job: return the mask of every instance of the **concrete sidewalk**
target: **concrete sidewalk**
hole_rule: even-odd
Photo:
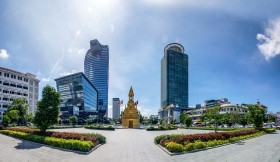
[[[82,128],[76,128],[74,129],[66,129],[54,130],[57,131],[88,133],[99,133],[107,137],[107,143],[88,155],[83,155],[71,152],[62,151],[39,144],[12,138],[4,135],[0,135],[0,162],[13,161],[11,162],[18,161],[22,162],[27,161],[41,161],[39,162],[48,161],[78,161],[119,162],[160,162],[183,161],[244,161],[248,162],[253,161],[257,161],[277,162],[280,158],[280,136],[279,131],[275,134],[270,134],[248,140],[243,143],[239,143],[199,152],[186,154],[182,155],[170,156],[154,144],[153,140],[157,135],[166,134],[185,133],[183,134],[206,133],[211,131],[181,129],[168,131],[148,131],[140,129],[118,129],[114,131],[91,130]]]

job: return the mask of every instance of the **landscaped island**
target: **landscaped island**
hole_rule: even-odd
[[[14,137],[30,141],[44,144],[57,147],[74,150],[85,152],[89,151],[98,145],[106,142],[106,138],[103,136],[99,134],[90,133],[86,134],[75,133],[61,132],[57,132],[49,131],[43,132],[39,130],[34,129],[18,128],[2,128],[0,131],[1,134],[3,134]]]
[[[178,128],[177,126],[173,125],[158,125],[160,126],[156,127],[151,126],[146,129],[148,131],[157,131],[170,130],[174,130]]]
[[[169,152],[174,153],[179,153],[196,151],[197,150],[212,147],[219,145],[223,145],[224,144],[246,139],[253,137],[262,135],[266,133],[270,133],[275,131],[275,129],[268,129],[264,131],[254,130],[244,130],[232,132],[224,132],[200,134],[187,135],[181,134],[164,135],[158,136],[155,139],[155,143],[160,145],[168,150]]]
[[[89,129],[104,130],[115,130],[115,128],[111,125],[107,126],[99,125],[86,125],[88,126],[84,126],[84,128]]]

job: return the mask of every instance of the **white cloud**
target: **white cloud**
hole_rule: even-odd
[[[78,71],[75,70],[70,71],[72,72],[66,72],[60,73],[60,76],[64,76],[76,73]]]
[[[141,106],[137,106],[138,111],[140,111],[141,115],[144,116],[149,116],[151,111],[150,109],[144,108]]]
[[[77,30],[76,33],[76,37],[78,37],[80,35],[81,31],[79,30]]]
[[[47,78],[42,78],[42,82],[50,82],[51,80],[49,77]]]
[[[257,34],[257,38],[260,42],[258,45],[258,47],[261,53],[265,58],[267,60],[268,60],[280,54],[280,18],[275,20],[270,21],[268,25],[265,30],[265,34]]]
[[[85,53],[85,49],[78,49],[78,54],[80,54],[85,55],[86,51]]]
[[[114,24],[110,24],[111,33],[112,32],[116,31],[115,30],[115,28]]]
[[[8,59],[9,57],[9,55],[5,49],[0,49],[0,58],[4,59]]]

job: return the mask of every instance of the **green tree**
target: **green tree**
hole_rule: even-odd
[[[226,114],[220,114],[220,122],[223,124],[231,125],[232,124],[230,120],[230,114],[228,113],[224,113]]]
[[[144,118],[140,113],[140,123],[142,124],[144,120]]]
[[[215,129],[215,132],[217,132],[218,122],[220,122],[221,116],[219,113],[220,109],[220,107],[219,106],[215,106],[215,107],[207,109],[206,112],[205,116],[207,121],[213,124]]]
[[[91,118],[87,118],[85,121],[87,125],[91,124],[93,120]]]
[[[180,122],[181,124],[185,124],[187,119],[187,114],[184,112],[179,115]]]
[[[17,110],[18,112],[19,117],[18,118],[18,123],[19,125],[23,125],[26,121],[26,117],[25,119],[28,109],[28,103],[26,99],[24,98],[14,98],[11,105],[8,107],[8,111],[6,112],[9,112],[13,110]]]
[[[8,111],[8,113],[7,113],[9,117],[10,118],[12,123],[14,123],[18,122],[19,118],[19,111],[17,110],[10,110],[12,111]]]
[[[184,111],[183,113],[181,113],[179,117],[180,119],[180,123],[183,124],[184,124],[188,127],[190,127],[190,126],[192,123],[192,118],[188,116]]]
[[[187,118],[185,123],[187,127],[190,127],[192,123],[192,118],[187,115]]]
[[[57,92],[56,92],[55,88],[52,87],[48,85],[43,88],[42,97],[42,98],[37,104],[37,110],[35,114],[34,120],[34,124],[42,131],[46,131],[50,126],[58,122],[59,109],[60,101],[60,94]]]
[[[11,121],[11,120],[7,114],[3,116],[2,122],[3,126],[7,127]]]
[[[69,119],[73,127],[77,124],[78,120],[78,118],[74,115],[73,115],[69,117]]]
[[[254,124],[256,128],[260,128],[264,126],[263,125],[265,114],[265,109],[262,107],[258,105],[254,104],[250,104],[249,106],[248,104],[248,109],[252,123]]]
[[[26,122],[32,122],[34,117],[33,118],[33,114],[31,113],[29,113],[25,115]]]

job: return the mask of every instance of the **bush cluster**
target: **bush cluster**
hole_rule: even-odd
[[[217,131],[229,131],[244,130],[250,130],[254,128],[216,128]],[[180,127],[183,128],[191,129],[206,130],[215,130],[215,128],[209,127]]]
[[[51,137],[42,136],[29,133],[21,132],[10,130],[0,130],[0,134],[1,133],[11,136],[27,140],[39,143],[41,143],[53,146],[69,149],[87,152],[88,151],[94,146],[93,142],[91,141],[87,141],[71,139],[66,139]]]
[[[110,124],[110,126],[96,125],[98,126],[94,125],[90,125],[88,126],[84,126],[84,128],[89,129],[103,130],[114,130],[116,129],[112,126]]]
[[[92,141],[95,145],[102,144],[106,142],[106,138],[103,136],[99,134],[82,134],[78,133],[60,132],[51,132],[53,131],[42,132],[39,130],[34,129],[18,128],[5,128],[5,129],[19,132],[30,133],[36,135],[51,137],[67,139],[71,139],[82,140]]]
[[[269,128],[262,130],[267,133],[272,133],[276,131],[276,128]]]
[[[211,140],[226,140],[230,138],[244,135],[253,134],[259,132],[258,130],[240,130],[242,131],[228,132],[209,133],[203,134],[199,134],[187,135],[176,137],[171,137],[168,139],[166,140],[171,141],[181,144],[183,144],[186,142],[193,142],[197,140],[203,141],[203,142]],[[160,141],[160,143],[164,143],[164,141]]]
[[[205,134],[183,135],[182,134],[176,135],[165,135],[157,136],[155,139],[155,143],[163,146],[167,148],[170,152],[174,152],[178,153],[183,152],[206,148],[224,144],[231,142],[235,142],[241,140],[264,134],[265,134],[265,132],[256,130],[245,130],[241,131],[232,132],[210,133]]]
[[[166,130],[174,130],[178,128],[178,127],[174,125],[169,125],[165,126],[159,125],[161,126],[155,127],[151,126],[146,129],[147,131],[151,131]]]

